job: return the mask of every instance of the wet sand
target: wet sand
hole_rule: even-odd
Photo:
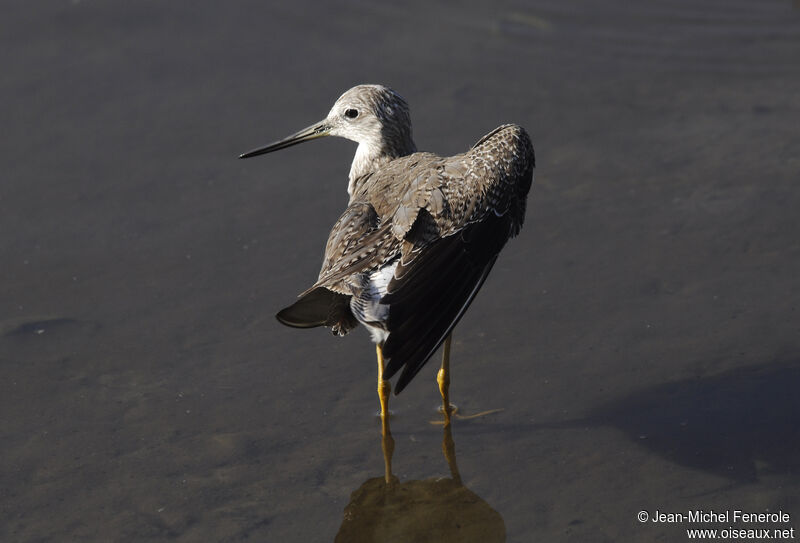
[[[345,181],[354,145],[341,139],[316,142],[257,159],[236,161],[238,153],[288,134],[324,116],[338,94],[357,83],[378,82],[394,87],[410,101],[418,147],[443,154],[459,153],[501,122],[518,122],[531,131],[538,157],[525,228],[507,247],[454,337],[451,398],[466,413],[504,407],[498,415],[454,423],[453,434],[463,486],[503,522],[507,541],[685,541],[689,525],[638,523],[637,512],[707,510],[786,511],[792,522],[769,528],[799,528],[800,408],[800,188],[800,10],[790,1],[666,1],[646,6],[595,2],[471,3],[456,12],[440,7],[308,2],[273,8],[264,3],[105,3],[86,0],[7,5],[0,23],[3,181],[0,185],[0,414],[0,541],[333,541],[363,494],[383,472],[372,347],[363,329],[339,340],[322,330],[300,331],[281,327],[272,316],[316,278],[327,233],[346,203]],[[441,448],[442,428],[429,425],[439,400],[433,361],[391,405],[395,476],[410,488],[451,474]]]

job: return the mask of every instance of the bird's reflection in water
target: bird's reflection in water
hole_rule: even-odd
[[[490,543],[506,541],[503,517],[482,499],[463,485],[456,461],[455,450],[450,423],[444,426],[442,447],[450,472],[450,477],[445,477],[401,482],[391,471],[391,464],[394,447],[394,441],[389,430],[388,419],[383,424],[382,444],[385,463],[385,477],[376,477],[368,480],[352,493],[349,504],[345,508],[343,521],[335,540],[337,543],[382,542],[454,542],[467,543],[471,542]]]

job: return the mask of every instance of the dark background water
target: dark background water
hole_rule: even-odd
[[[440,154],[457,154],[503,121],[520,123],[533,135],[538,163],[525,229],[507,248],[454,337],[452,397],[466,413],[504,407],[503,413],[453,424],[463,484],[503,518],[508,541],[685,541],[684,526],[637,522],[637,511],[786,510],[797,529],[800,456],[800,188],[800,9],[790,1],[533,2],[469,3],[457,7],[361,2],[108,2],[84,1],[7,2],[0,23],[0,121],[2,125],[0,200],[0,540],[13,541],[333,541],[353,491],[383,473],[372,348],[363,330],[338,341],[325,332],[283,329],[272,316],[316,278],[328,230],[346,203],[346,178],[354,145],[343,140],[323,140],[250,161],[236,161],[238,153],[288,134],[324,116],[339,93],[358,83],[383,83],[397,89],[411,104],[417,145]],[[433,362],[392,403],[396,474],[402,482],[449,476],[440,428],[428,424],[439,400]]]

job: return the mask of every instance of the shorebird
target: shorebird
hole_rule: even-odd
[[[415,150],[408,105],[399,94],[382,85],[357,85],[339,96],[325,119],[279,141],[240,155],[240,159],[260,155],[325,136],[339,136],[358,143],[348,181],[349,204],[330,232],[318,281],[298,296],[298,301],[276,314],[280,323],[297,328],[329,327],[335,335],[344,335],[360,323],[368,329],[376,346],[378,365],[378,390],[385,435],[388,431],[389,379],[402,368],[394,393],[400,393],[439,347],[444,343],[442,364],[437,376],[447,426],[450,422],[449,363],[452,332],[481,287],[507,240],[518,234],[525,218],[526,200],[533,179],[534,153],[530,138],[522,127],[509,123],[492,130],[465,153],[446,158]]]

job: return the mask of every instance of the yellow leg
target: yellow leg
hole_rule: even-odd
[[[376,350],[378,362],[378,383],[377,387],[381,409],[382,435],[382,446],[385,464],[385,480],[388,485],[392,481],[391,464],[395,444],[391,434],[389,424],[389,419],[388,404],[391,388],[389,381],[383,379],[384,366],[384,362],[381,345],[376,345]]]
[[[450,383],[449,366],[449,362],[452,338],[452,332],[446,339],[444,344],[442,362],[441,367],[437,375],[437,380],[443,403],[444,425],[449,427],[452,408],[449,399],[449,387]]]
[[[446,427],[449,426],[452,417],[462,420],[468,420],[477,418],[503,411],[503,409],[494,409],[485,411],[471,415],[462,415],[458,412],[458,408],[449,402],[450,368],[450,354],[452,338],[452,332],[446,339],[443,348],[442,364],[437,376],[437,380],[443,403],[442,408],[444,415],[444,421],[430,421],[431,424],[438,425],[442,424]]]

